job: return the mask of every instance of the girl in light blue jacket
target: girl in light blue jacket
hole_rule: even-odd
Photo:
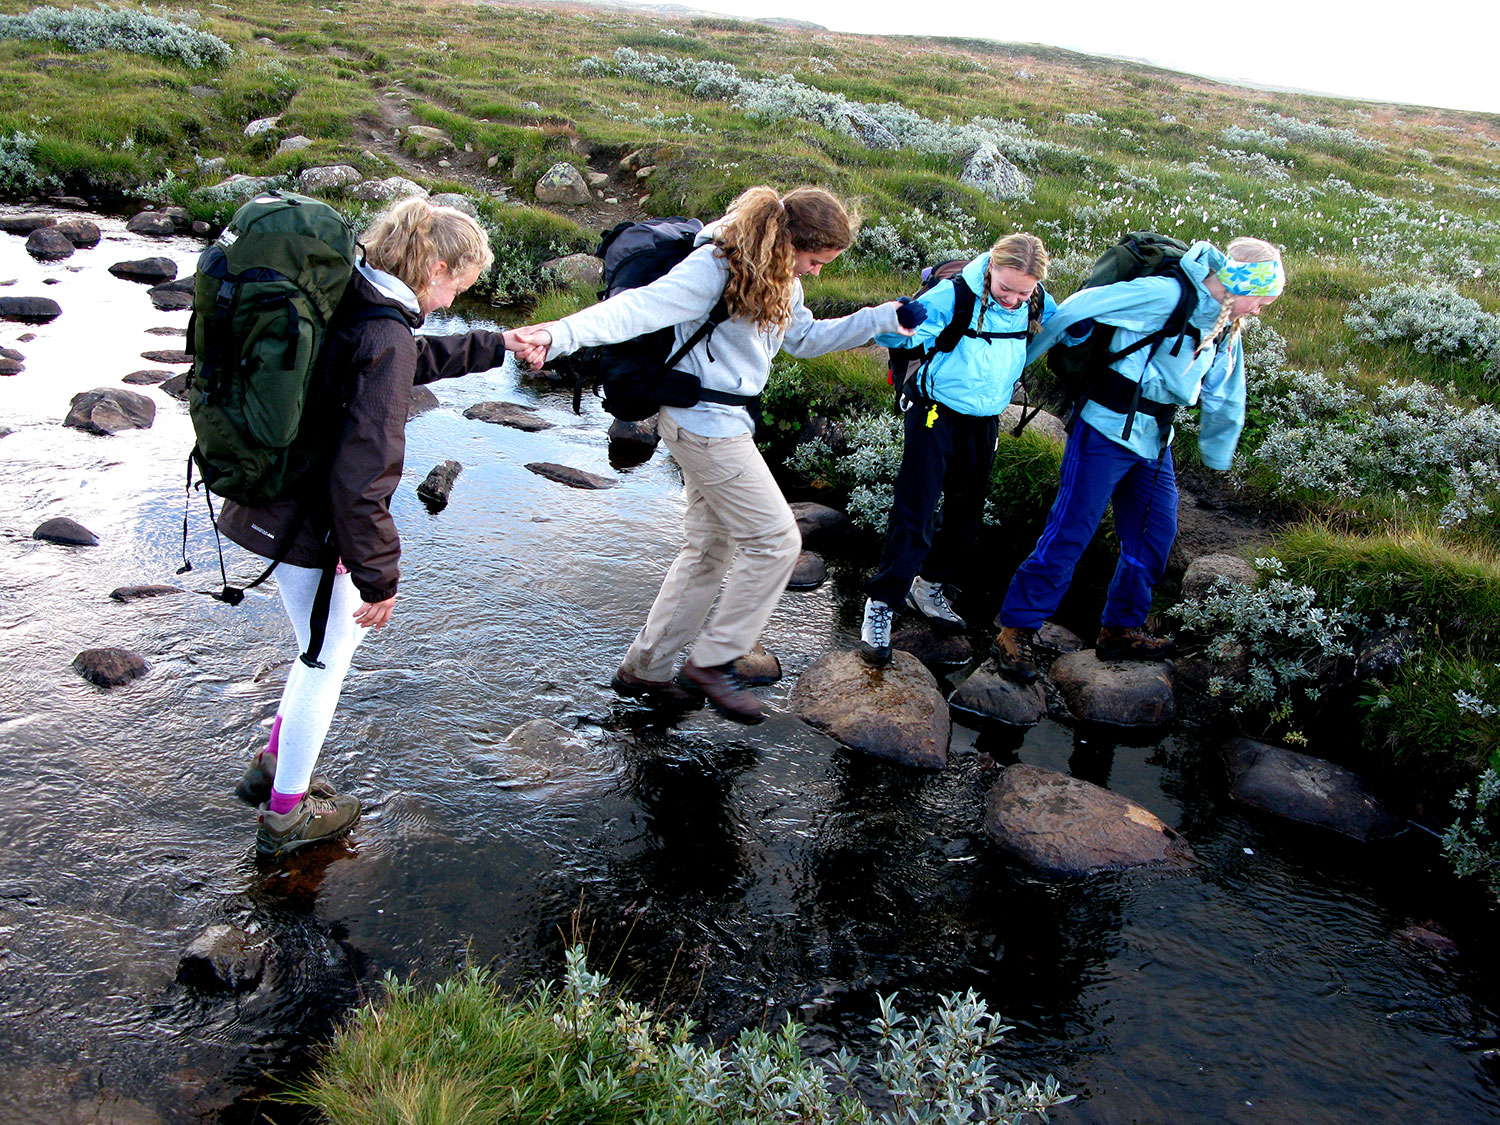
[[[981,523],[998,436],[1000,414],[1010,405],[1015,386],[1025,366],[1028,339],[1053,315],[1056,305],[1042,287],[1050,259],[1040,239],[1024,232],[1001,237],[990,251],[969,262],[958,277],[938,283],[920,297],[926,316],[912,337],[878,336],[875,342],[892,347],[924,347],[929,352],[903,390],[905,439],[880,565],[868,585],[859,651],[869,663],[883,664],[891,658],[890,623],[896,606],[913,610],[942,631],[961,632],[965,624],[948,602],[945,587],[972,556],[974,539]],[[956,317],[963,317],[963,332],[949,350],[944,350]],[[936,510],[942,496],[941,521]]]
[[[1062,464],[1059,493],[1037,545],[1013,578],[999,617],[1002,628],[991,649],[1002,670],[1024,681],[1037,675],[1033,645],[1035,630],[1058,608],[1077,562],[1111,503],[1122,553],[1107,595],[1096,651],[1100,659],[1157,659],[1170,654],[1171,642],[1143,631],[1154,584],[1161,578],[1176,533],[1178,497],[1170,448],[1172,414],[1178,407],[1201,405],[1199,448],[1206,466],[1228,469],[1245,420],[1246,384],[1240,329],[1243,317],[1259,315],[1284,290],[1285,275],[1279,251],[1266,241],[1241,237],[1228,244],[1227,255],[1206,242],[1196,242],[1180,261],[1192,299],[1183,339],[1160,339],[1121,355],[1162,330],[1183,293],[1181,281],[1169,276],[1154,276],[1083,289],[1066,299],[1027,350],[1029,363],[1068,334],[1068,343],[1083,342],[1091,332],[1112,331],[1109,350],[1119,358],[1094,376],[1086,400],[1072,421]]]

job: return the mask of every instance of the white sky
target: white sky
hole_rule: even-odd
[[[1323,0],[1014,0],[991,5],[979,0],[681,0],[695,8],[744,17],[784,16],[817,23],[835,31],[960,36],[1023,43],[1045,43],[1089,53],[1139,58],[1156,65],[1217,78],[1366,99],[1500,113],[1500,6],[1493,0],[1428,0],[1404,4]]]

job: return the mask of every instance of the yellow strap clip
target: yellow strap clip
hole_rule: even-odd
[[[937,403],[934,402],[930,407],[925,419],[925,427],[930,429],[934,427],[939,417],[939,409]]]

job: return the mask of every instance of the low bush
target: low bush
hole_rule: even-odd
[[[1367,733],[1374,744],[1385,749],[1393,759],[1416,767],[1427,784],[1466,784],[1483,769],[1500,767],[1500,674],[1492,656],[1457,647],[1437,645],[1403,667],[1390,685],[1366,698],[1362,704]]]
[[[1376,289],[1353,303],[1344,320],[1353,332],[1375,341],[1408,341],[1418,352],[1449,358],[1475,366],[1488,382],[1500,381],[1500,316],[1486,312],[1480,304],[1447,285],[1428,286],[1397,284]]]
[[[102,5],[97,8],[78,7],[67,10],[45,5],[25,14],[0,16],[0,39],[31,39],[61,42],[76,51],[115,50],[176,60],[191,68],[223,65],[233,56],[233,49],[219,37],[145,11],[111,9]]]

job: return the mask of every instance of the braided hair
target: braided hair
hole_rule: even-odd
[[[1281,261],[1280,251],[1272,244],[1258,238],[1240,237],[1230,242],[1226,248],[1226,254],[1231,260],[1240,262]],[[1214,342],[1223,331],[1226,325],[1232,323],[1229,341],[1231,347],[1241,334],[1243,318],[1232,317],[1232,305],[1236,295],[1226,293],[1217,318],[1211,330],[1203,336],[1195,352],[1195,357],[1213,346]]]

